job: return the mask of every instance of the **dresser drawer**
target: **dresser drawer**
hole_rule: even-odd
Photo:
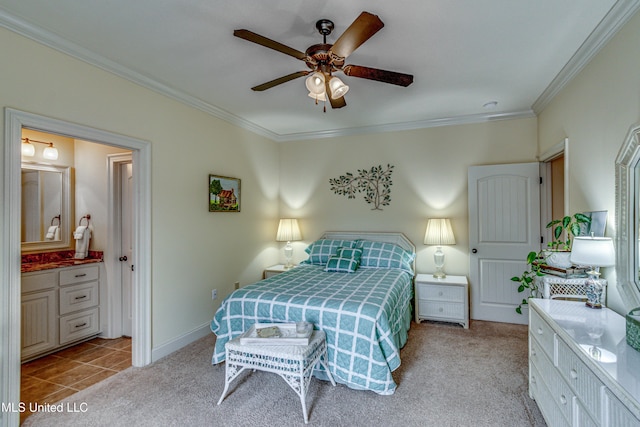
[[[460,286],[447,286],[430,284],[418,283],[417,286],[419,299],[427,299],[433,301],[445,301],[464,302],[464,287]]]
[[[99,267],[96,265],[89,265],[91,266],[78,267],[64,270],[60,271],[60,286],[95,280],[97,280],[99,276]]]
[[[99,311],[98,307],[93,309],[82,312],[61,317],[59,320],[60,331],[59,329],[60,339],[60,345],[66,344],[87,337],[98,334],[99,332]]]
[[[636,427],[640,426],[640,420],[634,416],[634,414],[630,411],[613,395],[609,389],[605,389],[605,404],[609,425],[619,427]]]
[[[21,292],[25,293],[37,291],[44,290],[56,287],[58,284],[58,272],[54,270],[49,272],[30,274],[22,274],[21,279]]]
[[[531,397],[536,401],[545,419],[549,426],[560,427],[569,426],[572,424],[568,422],[558,406],[550,390],[542,379],[543,377],[532,363],[530,366],[529,384]]]
[[[550,326],[537,314],[535,310],[530,309],[530,328],[529,326],[530,335],[540,343],[542,350],[546,353],[550,360],[554,360],[554,336],[555,334]]]
[[[93,307],[99,305],[99,284],[96,280],[92,282],[62,287],[59,290],[59,311],[60,315],[63,315]]]
[[[464,304],[460,303],[444,302],[419,300],[419,312],[421,317],[442,318],[460,320],[464,320]]]
[[[563,341],[558,340],[557,345],[557,366],[558,370],[562,376],[571,387],[584,405],[591,413],[594,419],[600,419],[601,413],[601,393],[604,386],[595,375],[577,356]]]

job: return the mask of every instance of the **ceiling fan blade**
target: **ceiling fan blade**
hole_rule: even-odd
[[[348,56],[383,27],[383,23],[377,16],[367,12],[362,12],[356,19],[335,42],[330,50],[334,54],[342,58],[346,58]]]
[[[266,47],[277,51],[296,58],[302,60],[306,57],[306,54],[302,52],[280,43],[272,40],[248,30],[244,29],[240,29],[238,30],[234,30],[234,36],[241,38],[246,40]]]
[[[281,84],[309,74],[312,71],[299,71],[273,80],[251,88],[254,91],[263,91],[269,89],[273,87]]]
[[[343,96],[335,99],[331,96],[331,92],[329,84],[329,78],[325,79],[325,89],[326,95],[329,99],[331,105],[333,109],[336,109],[341,108],[346,106],[346,101]]]
[[[410,85],[413,81],[413,75],[390,71],[355,65],[345,65],[342,70],[347,76],[358,77],[406,87]]]

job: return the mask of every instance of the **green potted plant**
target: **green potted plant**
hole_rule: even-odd
[[[547,245],[547,250],[543,251],[543,255],[547,264],[551,266],[562,268],[567,268],[571,267],[570,256],[571,246],[573,237],[580,235],[582,227],[591,224],[591,218],[583,213],[576,213],[571,216],[566,216],[561,219],[554,220],[548,223],[545,228],[552,228],[552,239]]]
[[[566,216],[561,219],[552,221],[547,224],[546,228],[552,228],[553,238],[547,245],[547,249],[543,249],[539,253],[534,251],[528,253],[526,261],[528,267],[521,275],[512,277],[511,280],[519,283],[518,288],[518,292],[522,293],[528,290],[529,294],[516,308],[517,313],[522,314],[522,306],[528,304],[528,298],[538,296],[538,286],[536,276],[545,276],[542,272],[542,263],[563,268],[567,268],[571,266],[570,257],[570,251],[573,237],[580,235],[582,226],[591,224],[591,218],[581,213],[577,213],[571,216]],[[566,257],[566,262],[555,262],[559,253]]]

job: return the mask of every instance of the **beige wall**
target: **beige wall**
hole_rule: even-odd
[[[303,249],[306,244],[316,239],[327,230],[401,231],[417,246],[417,272],[434,272],[433,255],[435,247],[423,245],[427,217],[450,217],[457,245],[444,248],[446,259],[445,271],[451,274],[468,275],[468,231],[467,170],[469,166],[499,163],[531,162],[536,160],[536,118],[468,125],[440,127],[419,130],[285,143],[280,146],[281,160],[281,215],[299,218],[304,241],[294,246],[296,260],[305,259]],[[357,175],[357,170],[393,164],[391,204],[376,212],[364,200],[362,194],[357,194],[355,200],[330,192],[329,180],[349,172]]]
[[[617,154],[630,127],[640,121],[640,15],[636,15],[551,103],[539,116],[539,152],[542,153],[565,138],[569,137],[569,199],[570,213],[589,210],[609,210],[606,236],[615,236],[615,180],[614,165]],[[603,269],[604,276],[610,280],[608,305],[622,313],[626,310],[615,288],[615,276],[613,268]]]
[[[156,348],[209,322],[223,297],[231,291],[236,280],[244,284],[260,279],[263,267],[277,262],[278,252],[274,246],[278,212],[278,151],[276,143],[239,128],[36,43],[7,30],[0,28],[0,56],[4,58],[0,83],[0,105],[150,141],[152,162],[152,347]],[[208,213],[207,201],[209,172],[242,179],[242,211],[238,213]],[[218,289],[219,299],[213,303],[210,295],[213,287]],[[0,120],[0,134],[4,136],[4,122]],[[4,151],[0,149],[0,164],[4,163]],[[0,264],[6,258],[0,253]]]

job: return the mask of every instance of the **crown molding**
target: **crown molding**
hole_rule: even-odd
[[[629,20],[640,8],[640,2],[637,0],[618,0],[607,14],[551,82],[549,85],[533,104],[532,109],[536,114],[540,114],[551,102],[556,95],[575,77],[606,44]]]

